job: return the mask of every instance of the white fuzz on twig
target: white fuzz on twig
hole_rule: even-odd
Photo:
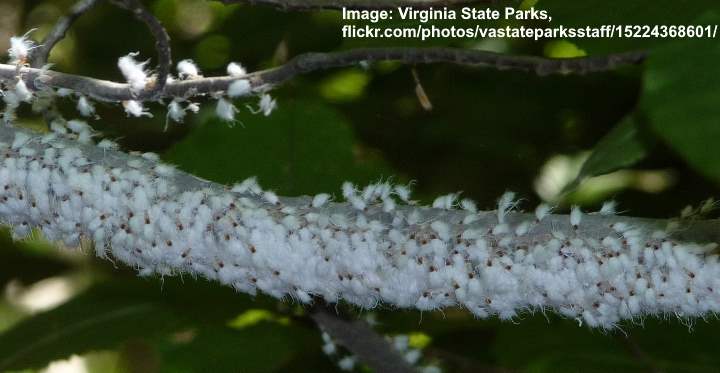
[[[150,112],[145,109],[141,102],[134,100],[127,100],[122,102],[122,104],[127,115],[136,117],[145,116],[152,118],[154,116]]]
[[[186,114],[186,109],[182,107],[182,105],[177,100],[173,100],[168,105],[168,109],[167,118],[172,120],[178,123],[182,123]],[[167,122],[166,120],[165,130],[167,130]]]
[[[56,93],[58,97],[67,97],[71,96],[74,92],[72,89],[64,88],[60,88],[58,89],[57,89]]]
[[[232,98],[244,96],[248,95],[252,92],[252,88],[250,82],[244,79],[240,79],[232,82],[229,86],[227,92],[228,96]]]
[[[194,79],[202,77],[196,64],[190,59],[185,59],[178,62],[177,66],[178,74],[179,78],[184,80],[187,79]]]
[[[84,96],[81,95],[78,99],[77,105],[76,107],[78,111],[82,116],[86,117],[90,117],[94,115],[95,113],[95,108],[93,104]]]
[[[265,116],[269,116],[277,107],[277,103],[275,99],[274,99],[268,94],[262,94],[259,101],[259,105],[258,109],[254,109],[248,106],[248,108],[253,114],[257,114],[262,112]]]
[[[216,110],[216,115],[221,119],[225,121],[231,122],[235,122],[235,115],[239,110],[228,100],[224,98],[219,98],[217,103]]]
[[[118,59],[118,67],[128,83],[132,91],[139,92],[145,89],[148,80],[148,76],[145,67],[148,61],[140,62],[135,61],[135,57],[139,55],[139,52],[133,52]]]
[[[36,29],[32,29],[22,36],[14,36],[10,38],[10,48],[8,49],[9,61],[11,64],[15,64],[22,65],[27,63],[29,55],[32,49],[37,47],[34,42],[28,38],[28,35]]]
[[[601,208],[598,213],[602,215],[615,215],[617,212],[617,205],[616,201],[607,201],[602,204]]]
[[[248,74],[245,68],[240,64],[235,62],[232,62],[228,64],[227,69],[227,74],[233,77],[241,77]]]
[[[27,86],[23,79],[19,78],[15,85],[14,91],[18,99],[22,101],[27,103],[31,102],[32,98],[33,98],[33,94]]]

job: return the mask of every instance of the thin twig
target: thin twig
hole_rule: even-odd
[[[65,36],[67,31],[78,18],[96,5],[100,0],[80,0],[72,6],[69,13],[58,20],[50,32],[36,49],[32,50],[31,62],[31,66],[38,68],[46,64],[50,53],[56,44],[62,40]]]
[[[307,53],[296,56],[284,65],[252,73],[241,78],[248,79],[255,90],[269,90],[300,75],[334,68],[355,66],[363,62],[398,61],[408,65],[446,63],[468,66],[494,68],[500,70],[515,70],[535,73],[542,76],[553,74],[580,74],[609,71],[623,65],[639,64],[645,60],[647,53],[643,51],[628,52],[608,55],[561,59],[555,59],[532,56],[514,56],[485,51],[454,48],[368,48],[328,53]],[[29,87],[35,87],[36,79],[43,83],[56,88],[68,88],[100,101],[115,102],[134,99],[149,100],[152,96],[146,95],[138,98],[126,84],[51,71],[43,71],[31,68],[21,68],[20,71]],[[214,77],[177,81],[164,85],[158,83],[153,90],[159,92],[153,99],[168,97],[187,97],[227,91],[228,85],[239,78],[230,76]],[[18,73],[17,66],[0,64],[0,79],[15,79]],[[165,81],[161,76],[165,69],[159,69],[158,80]],[[161,66],[170,67],[165,62]],[[167,62],[167,55],[162,61]]]
[[[158,98],[164,90],[171,67],[172,61],[170,42],[170,38],[165,28],[155,16],[138,0],[112,0],[113,3],[132,12],[135,17],[144,23],[155,39],[155,47],[158,58],[157,76],[155,82],[146,90],[133,99],[145,100]]]
[[[217,0],[225,4],[268,5],[283,10],[287,11],[291,10],[295,11],[320,10],[326,9],[337,10],[344,8],[353,9],[385,9],[410,6],[416,8],[468,5],[475,4],[494,4],[500,2],[497,0]]]
[[[380,373],[391,373],[416,372],[404,359],[383,337],[378,334],[365,322],[361,320],[345,320],[338,315],[330,311],[323,305],[315,305],[310,312],[310,316],[324,332],[328,333],[333,340],[350,351],[375,372]]]

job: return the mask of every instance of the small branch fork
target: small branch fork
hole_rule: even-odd
[[[65,37],[67,31],[79,17],[91,9],[102,0],[80,0],[71,8],[69,13],[58,20],[50,32],[36,49],[32,50],[31,61],[31,67],[39,68],[46,64],[50,53],[54,46]]]

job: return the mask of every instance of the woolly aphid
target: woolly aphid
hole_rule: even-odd
[[[240,63],[232,62],[227,65],[227,74],[233,77],[241,77],[247,75],[247,71],[246,70]]]
[[[227,93],[229,97],[234,98],[249,95],[252,91],[252,87],[249,81],[244,79],[240,79],[232,82],[228,87]]]
[[[122,101],[122,105],[125,111],[128,116],[138,117],[145,116],[152,118],[153,117],[152,113],[145,109],[141,102],[134,100],[125,100],[127,101]]]
[[[145,67],[149,61],[139,62],[134,59],[139,55],[139,52],[133,52],[118,59],[118,67],[128,83],[132,91],[137,92],[144,90],[148,81],[148,76]]]
[[[27,86],[24,80],[19,77],[16,83],[15,82],[14,92],[18,100],[28,103],[33,99],[33,94]]]
[[[221,119],[228,122],[235,122],[235,115],[239,110],[228,100],[224,98],[219,98],[217,102],[216,109],[216,115]]]
[[[33,41],[29,39],[28,35],[37,29],[31,29],[26,33],[22,36],[14,36],[10,38],[10,48],[8,49],[9,61],[12,64],[23,65],[28,62],[28,58],[30,53],[33,49],[39,47]]]
[[[95,107],[85,96],[81,95],[80,97],[79,95],[78,101],[76,107],[79,113],[84,117],[91,117],[95,115]]]
[[[254,114],[263,113],[264,116],[268,116],[277,108],[277,104],[276,100],[272,98],[269,94],[266,93],[261,95],[259,102],[259,105],[258,109],[254,109],[248,106],[249,110]]]
[[[184,80],[187,79],[194,79],[202,77],[197,66],[193,61],[189,59],[185,59],[178,62],[177,66],[178,74],[179,78]]]

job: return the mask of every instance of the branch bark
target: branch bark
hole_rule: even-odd
[[[685,221],[680,230],[666,231],[668,221],[594,214],[579,216],[548,215],[536,220],[535,215],[514,213],[501,206],[500,211],[475,212],[398,204],[393,210],[371,197],[384,186],[376,185],[349,195],[348,201],[315,206],[311,197],[278,197],[248,181],[231,189],[173,169],[152,160],[51,135],[42,136],[4,125],[0,129],[0,221],[10,226],[17,237],[23,237],[37,227],[49,239],[76,246],[81,238],[93,239],[98,257],[112,257],[138,270],[141,275],[169,275],[186,273],[207,278],[250,294],[260,291],[281,299],[289,296],[307,304],[318,298],[331,302],[344,301],[367,309],[382,305],[423,310],[462,306],[481,318],[496,316],[509,320],[525,310],[550,310],[596,327],[611,328],[622,320],[648,316],[700,317],[720,311],[720,265],[716,252],[695,242],[720,242],[720,220]]]
[[[356,66],[363,62],[398,61],[409,65],[447,63],[465,66],[492,68],[500,70],[513,70],[536,73],[542,76],[553,74],[582,74],[614,70],[618,66],[638,64],[643,62],[647,56],[647,52],[639,51],[608,55],[561,59],[553,59],[531,56],[512,56],[485,51],[448,48],[369,48],[327,53],[309,53],[298,55],[285,64],[277,67],[255,72],[239,78],[249,80],[254,90],[268,90],[283,84],[299,75],[341,67]],[[113,102],[137,99],[150,99],[148,95],[138,98],[129,88],[127,84],[56,72],[29,68],[18,68],[13,65],[0,64],[0,79],[14,80],[20,71],[29,87],[35,87],[36,81],[57,88],[68,88],[100,101]],[[152,99],[197,96],[226,91],[229,84],[239,79],[230,75],[171,82],[163,87],[159,82],[165,80],[158,76],[158,84],[154,89],[163,88]],[[168,66],[169,49],[160,48],[161,62],[160,67]],[[163,68],[159,73],[168,71]]]

